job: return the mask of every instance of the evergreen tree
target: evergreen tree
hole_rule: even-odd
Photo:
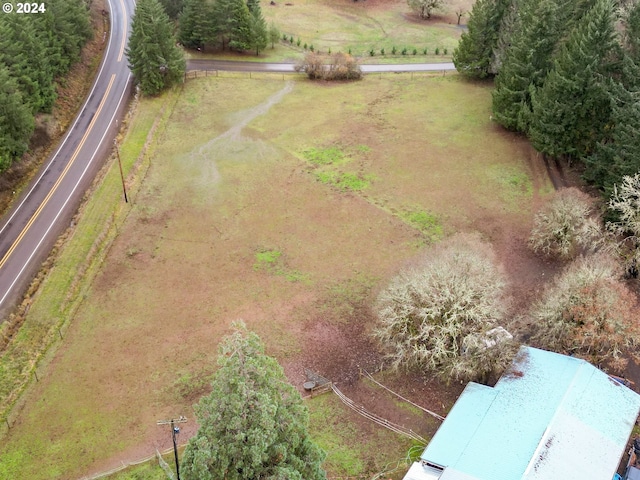
[[[613,7],[610,0],[598,0],[595,6],[585,14],[572,32],[553,63],[553,67],[541,88],[533,93],[532,100],[533,109],[529,133],[531,142],[538,151],[555,157],[566,156],[570,158],[580,158],[591,152],[600,138],[609,119],[611,107],[606,87],[606,79],[614,69],[618,46],[615,33]]]
[[[252,32],[253,22],[253,17],[246,3],[242,0],[236,0],[232,3],[231,16],[230,20],[231,26],[229,40],[229,47],[233,49],[241,51],[250,50],[253,48],[253,36]]]
[[[16,81],[11,77],[8,69],[0,64],[0,172],[6,170],[14,160],[20,158],[27,149],[29,141],[34,129],[34,121],[32,113],[23,100]]]
[[[511,130],[528,131],[528,114],[531,110],[531,91],[541,87],[552,65],[552,55],[562,31],[556,20],[558,19],[558,3],[554,0],[529,0],[521,3],[511,39],[511,44],[505,53],[500,71],[496,77],[492,108],[495,119],[502,125]]]
[[[126,52],[133,75],[139,83],[143,94],[153,95],[183,79],[186,63],[182,51],[177,47],[169,18],[158,0],[139,0],[132,20],[132,32]]]
[[[631,90],[625,86],[625,77],[631,77],[635,83],[640,76],[640,68],[627,57],[625,61],[624,74],[622,81],[611,81],[609,90],[611,101],[611,119],[610,136],[597,145],[594,153],[585,159],[585,167],[584,177],[589,181],[604,191],[605,195],[610,196],[615,184],[619,184],[624,176],[632,176],[640,171],[640,106],[640,89]]]
[[[461,37],[458,45],[453,54],[453,61],[458,72],[467,77],[474,78],[484,78],[494,74],[492,67],[494,60],[494,52],[498,44],[499,32],[503,18],[512,0],[477,0],[472,9],[468,23],[468,30]]]
[[[4,64],[9,70],[10,74],[16,81],[25,101],[33,114],[39,111],[50,111],[56,96],[54,80],[55,67],[49,61],[50,57],[46,55],[47,51],[47,46],[43,39],[47,32],[38,32],[35,27],[35,22],[31,19],[31,15],[0,15],[0,64]]]
[[[56,62],[49,61],[56,66],[56,75],[66,73],[72,64],[79,60],[82,47],[92,36],[92,30],[87,5],[84,1],[72,0],[57,0],[50,3],[49,7],[45,13],[38,17],[44,20],[49,19],[53,36],[48,54],[56,55],[60,60]]]
[[[625,42],[628,53],[635,62],[640,64],[640,2],[636,2],[630,10],[625,22]]]
[[[207,44],[212,42],[215,37],[214,33],[214,26],[212,22],[211,10],[206,0],[186,0],[184,4],[184,8],[180,17],[178,40],[186,47],[195,49],[202,48]]]
[[[165,11],[171,20],[177,20],[184,8],[184,4],[183,0],[159,0]]]
[[[324,480],[326,476],[320,465],[325,455],[310,439],[308,433],[308,411],[296,389],[288,383],[283,371],[274,358],[265,355],[264,347],[256,334],[246,332],[244,325],[236,326],[235,332],[222,341],[218,361],[220,368],[216,373],[212,383],[213,391],[209,396],[203,398],[195,408],[200,427],[197,434],[189,442],[182,459],[182,471],[186,480],[253,480],[257,479],[288,480]]]
[[[257,57],[260,51],[265,49],[268,43],[268,35],[269,35],[265,21],[259,8],[259,3],[257,8],[259,9],[251,11],[251,18],[250,31],[251,29],[250,41],[251,49],[255,51]]]
[[[278,42],[280,38],[280,32],[273,22],[272,22],[269,27],[268,34],[269,40],[271,44],[272,50],[274,47],[276,42]]]

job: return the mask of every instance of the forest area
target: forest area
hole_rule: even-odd
[[[493,119],[507,129],[525,134],[539,153],[570,163],[578,163],[583,169],[583,178],[609,197],[624,176],[632,176],[640,170],[640,141],[636,133],[640,125],[640,3],[622,0],[582,0],[577,2],[557,0],[480,0],[474,4],[468,23],[468,30],[462,37],[453,59],[457,69],[463,75],[473,79],[494,78],[493,103]]]
[[[0,113],[0,172],[5,171],[28,150],[31,137],[36,128],[38,114],[51,113],[56,97],[56,83],[79,58],[82,47],[92,35],[88,4],[83,0],[52,0],[43,5],[42,11],[29,14],[10,13],[0,16]]]

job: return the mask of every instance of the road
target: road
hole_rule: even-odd
[[[290,63],[275,63],[245,62],[210,60],[206,60],[192,59],[187,62],[187,70],[228,71],[261,72],[274,72],[283,73],[294,72],[295,65]],[[362,64],[361,68],[364,73],[393,72],[413,72],[436,71],[455,70],[455,66],[450,63],[411,64]]]
[[[125,53],[134,5],[134,0],[107,0],[113,21],[103,62],[88,98],[56,151],[47,161],[37,176],[14,203],[12,209],[0,220],[0,319],[4,319],[12,306],[18,301],[57,239],[68,225],[84,193],[95,176],[112,144],[116,131],[116,120],[123,112],[132,83]]]

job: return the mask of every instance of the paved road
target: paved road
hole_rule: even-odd
[[[275,63],[245,62],[210,60],[198,60],[192,59],[187,62],[187,70],[230,71],[261,72],[276,72],[281,73],[294,72],[294,64],[288,63]],[[415,72],[434,71],[455,70],[453,63],[433,63],[429,64],[400,64],[396,65],[388,64],[362,64],[361,68],[364,73],[391,72]]]
[[[4,319],[9,310],[20,297],[54,244],[57,238],[67,226],[83,195],[100,167],[107,151],[111,148],[116,129],[116,120],[123,112],[131,85],[131,78],[124,52],[130,28],[130,20],[134,7],[134,0],[107,0],[113,21],[103,62],[90,94],[77,117],[58,148],[29,187],[25,189],[10,211],[0,221],[0,319]]]

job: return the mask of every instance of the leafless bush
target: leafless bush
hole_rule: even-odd
[[[493,341],[489,332],[498,326],[505,314],[504,280],[495,263],[495,256],[490,246],[482,242],[476,236],[458,236],[433,248],[426,258],[413,268],[400,273],[379,296],[376,308],[379,322],[373,334],[386,350],[393,368],[418,368],[433,371],[444,379],[479,379],[506,366],[515,352],[514,341]]]
[[[640,173],[633,176],[624,176],[621,185],[614,185],[614,190],[608,206],[618,217],[618,221],[607,223],[607,229],[621,240],[617,246],[618,252],[623,259],[627,273],[637,278],[640,265]]]
[[[350,55],[342,53],[342,52],[330,55],[324,55],[312,52],[305,55],[304,59],[294,67],[297,72],[303,72],[307,74],[308,78],[315,80],[319,79],[324,80],[356,80],[362,78],[362,72],[356,60]]]
[[[533,329],[532,342],[538,346],[563,353],[576,355],[586,359],[595,364],[606,362],[616,369],[621,369],[627,363],[622,357],[623,349],[640,344],[640,332],[637,320],[637,301],[628,288],[617,280],[615,273],[617,265],[610,256],[602,253],[587,257],[582,257],[567,267],[565,271],[546,288],[540,301],[535,304],[532,310]]]
[[[594,201],[590,196],[573,187],[557,191],[547,206],[535,216],[533,228],[529,240],[529,245],[533,251],[547,256],[560,258],[564,260],[574,258],[578,253],[596,250],[603,243],[603,231],[599,220],[594,213]]]

